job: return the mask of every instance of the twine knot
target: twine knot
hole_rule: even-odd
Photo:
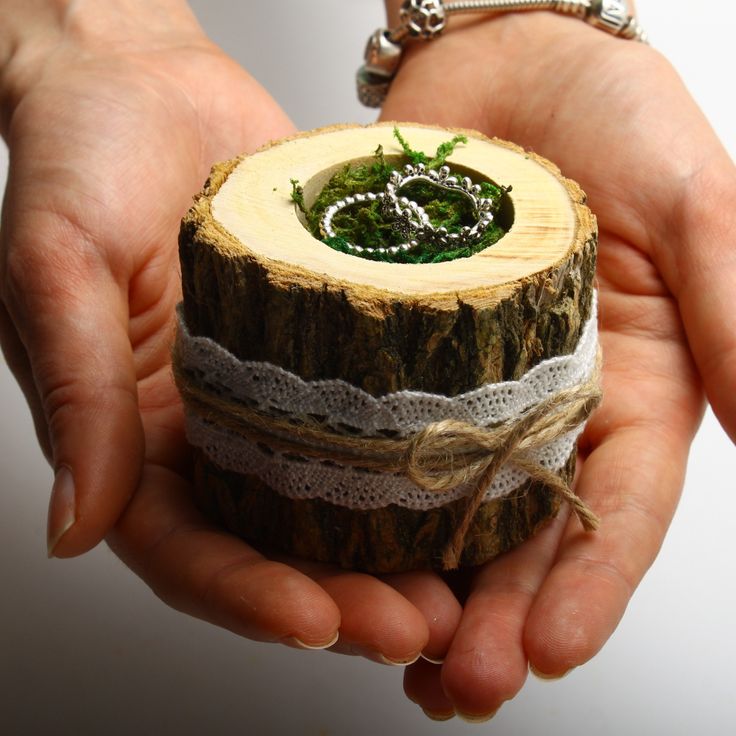
[[[486,490],[502,467],[508,463],[527,473],[531,480],[542,482],[569,503],[587,531],[598,530],[600,519],[559,476],[532,458],[530,451],[575,428],[585,421],[600,402],[599,369],[586,383],[558,393],[528,410],[519,419],[491,427],[481,427],[450,419],[430,424],[410,438],[404,460],[406,476],[425,490],[440,493],[449,491],[461,485],[473,483],[474,487],[468,498],[466,509],[443,555],[443,567],[454,570],[458,566],[469,528],[483,500]]]

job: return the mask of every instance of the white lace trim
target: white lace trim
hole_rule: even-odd
[[[283,412],[293,415],[313,414],[324,418],[330,426],[346,425],[367,436],[389,431],[403,435],[414,433],[431,423],[450,418],[486,427],[518,417],[531,407],[561,391],[585,382],[593,374],[597,353],[597,301],[594,294],[591,314],[573,354],[551,358],[535,366],[517,381],[489,384],[453,398],[414,391],[401,391],[376,398],[343,380],[307,381],[281,368],[266,362],[241,361],[211,339],[189,334],[180,308],[178,345],[181,368],[195,376],[198,383],[222,397],[244,403],[265,412]],[[227,471],[255,475],[277,492],[292,499],[318,498],[355,509],[376,509],[392,504],[418,510],[433,509],[470,493],[470,486],[439,494],[423,490],[401,475],[359,470],[316,459],[306,460],[269,451],[189,411],[187,415],[187,437],[191,444],[202,449],[213,462]],[[583,425],[536,450],[532,458],[550,470],[558,471],[565,465],[582,430]],[[527,473],[506,464],[500,471],[486,493],[486,501],[511,493],[528,479]]]
[[[457,487],[448,492],[436,493],[422,489],[401,475],[359,470],[313,459],[297,459],[278,453],[269,453],[255,444],[197,416],[191,414],[188,418],[187,436],[191,444],[200,447],[212,462],[229,471],[256,476],[279,494],[294,499],[322,499],[338,505],[360,510],[383,508],[391,504],[415,510],[427,510],[447,504],[469,494],[472,489],[469,485]],[[555,471],[563,468],[573,450],[581,427],[542,447],[533,458],[549,469]],[[524,483],[529,477],[526,473],[509,465],[504,465],[495,477],[485,496],[486,501],[507,495]]]

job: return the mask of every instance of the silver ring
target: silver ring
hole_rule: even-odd
[[[320,222],[320,230],[323,237],[330,238],[338,237],[332,227],[332,220],[337,213],[349,206],[384,200],[385,193],[368,192],[364,194],[358,193],[346,197],[327,207]],[[394,255],[400,252],[405,252],[417,247],[419,243],[416,239],[411,239],[397,246],[380,247],[376,248],[357,245],[345,240],[345,246],[356,253],[381,254],[390,254]],[[402,221],[409,220],[413,214],[419,219],[428,218],[422,207],[411,200],[406,200],[401,210]]]
[[[459,179],[451,174],[448,166],[443,166],[438,170],[428,169],[423,163],[415,165],[407,164],[404,168],[404,174],[396,170],[392,171],[386,187],[382,210],[395,221],[402,233],[409,229],[417,240],[458,247],[476,243],[482,236],[493,220],[494,203],[492,199],[480,197],[481,187],[473,183],[468,176]],[[423,209],[417,219],[411,219],[407,205],[413,201],[398,195],[398,190],[415,181],[422,181],[450,191],[456,191],[464,195],[471,203],[476,221],[472,226],[464,226],[457,232],[449,233],[445,227],[434,228]]]
[[[320,222],[320,232],[324,238],[338,238],[332,226],[333,217],[346,207],[377,201],[381,202],[381,211],[392,223],[393,228],[407,240],[397,246],[380,247],[376,248],[357,245],[343,239],[346,248],[357,253],[395,254],[416,248],[421,243],[458,247],[469,246],[479,241],[493,220],[494,203],[492,199],[480,196],[481,187],[473,183],[467,176],[460,179],[451,175],[449,167],[443,165],[439,170],[429,169],[423,164],[405,165],[403,174],[397,170],[393,170],[383,192],[356,193],[339,200],[327,207]],[[472,206],[476,222],[471,226],[464,226],[457,232],[450,233],[444,226],[436,228],[422,206],[404,196],[399,196],[399,189],[415,181],[422,181],[450,191],[456,191],[464,195]]]

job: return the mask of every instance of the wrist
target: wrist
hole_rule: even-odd
[[[571,44],[584,45],[596,38],[596,45],[614,38],[646,42],[646,34],[632,13],[631,3],[621,0],[575,0],[566,4],[555,1],[530,3],[526,0],[479,0],[475,2],[454,2],[450,0],[385,0],[388,29],[379,29],[370,37],[365,54],[365,63],[358,72],[357,83],[359,100],[369,107],[382,106],[394,78],[410,57],[420,56],[429,47],[435,47],[429,55],[441,49],[448,50],[462,38],[484,46],[483,53],[492,53],[496,58],[495,67],[499,58],[516,58],[525,46],[544,51],[551,38],[561,42],[566,37]],[[460,48],[460,56],[447,54],[448,59],[468,59],[468,48]]]
[[[399,18],[399,9],[403,1],[404,0],[385,0],[385,4],[387,23],[387,27],[392,28],[398,24]]]
[[[0,120],[5,124],[18,103],[43,75],[46,69],[69,60],[153,50],[184,44],[203,37],[203,33],[185,0],[109,0],[103,3],[96,0],[0,0]]]

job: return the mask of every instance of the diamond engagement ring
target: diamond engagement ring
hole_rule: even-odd
[[[356,193],[337,201],[327,207],[320,222],[320,230],[324,238],[338,238],[332,225],[333,218],[346,207],[377,202],[381,203],[381,212],[392,224],[393,229],[401,234],[407,240],[399,245],[374,248],[351,243],[345,240],[346,247],[355,253],[380,254],[394,254],[411,250],[422,244],[430,244],[457,247],[469,246],[479,241],[493,220],[494,203],[492,199],[480,196],[482,187],[473,183],[469,177],[460,178],[451,175],[449,167],[443,165],[439,170],[429,169],[422,163],[415,165],[407,164],[402,172],[395,170],[390,173],[389,179],[383,192]],[[476,222],[471,226],[463,226],[458,232],[449,232],[444,226],[434,227],[423,207],[416,202],[399,194],[399,190],[413,182],[423,182],[450,191],[455,191],[465,196],[471,205]]]

